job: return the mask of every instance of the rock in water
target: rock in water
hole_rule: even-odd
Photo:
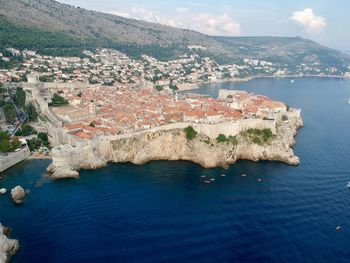
[[[7,230],[7,229],[0,224],[0,263],[4,263],[9,262],[11,257],[18,251],[19,247],[19,240],[9,239],[6,234]]]
[[[22,204],[25,197],[25,191],[21,186],[17,186],[11,190],[11,193],[13,201],[17,204]]]
[[[51,164],[47,167],[46,171],[49,173],[53,173],[57,170],[56,169],[55,165]]]
[[[7,193],[7,189],[3,188],[1,188],[0,191],[0,195],[3,195]]]
[[[65,179],[71,178],[75,179],[79,178],[79,172],[70,169],[64,168],[59,168],[61,169],[56,169],[56,170],[51,176],[51,178],[56,179],[54,180]]]

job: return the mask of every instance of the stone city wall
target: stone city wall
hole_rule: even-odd
[[[28,147],[26,147],[21,149],[17,152],[10,153],[6,155],[0,156],[0,172],[2,172],[15,165],[19,163],[29,157],[31,153]]]

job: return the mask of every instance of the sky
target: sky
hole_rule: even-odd
[[[235,36],[299,36],[313,40],[325,45],[336,49],[350,52],[350,21],[349,17],[350,5],[350,0],[232,0],[178,0],[174,1],[156,0],[147,0],[143,1],[129,0],[58,0],[60,2],[84,8],[118,15],[182,28],[191,29],[210,35]]]

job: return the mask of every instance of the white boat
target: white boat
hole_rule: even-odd
[[[289,81],[291,82],[289,83],[294,83],[296,81],[293,79]]]
[[[348,182],[347,187],[350,188],[350,182]]]
[[[348,101],[349,105],[350,103],[350,98]]]

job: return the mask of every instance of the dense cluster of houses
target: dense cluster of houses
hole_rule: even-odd
[[[108,85],[112,86],[116,84],[137,83],[144,85],[156,87],[159,89],[167,89],[180,84],[187,84],[205,82],[214,82],[226,79],[236,79],[243,78],[255,75],[271,75],[306,74],[340,74],[339,70],[334,67],[324,69],[319,63],[307,64],[301,64],[296,66],[296,71],[291,72],[287,64],[283,65],[261,60],[246,58],[240,64],[220,65],[213,60],[207,57],[200,57],[194,52],[191,54],[185,55],[176,60],[170,61],[159,61],[154,58],[144,55],[138,60],[130,58],[124,54],[112,49],[100,49],[95,52],[88,51],[84,51],[85,57],[62,57],[46,56],[38,54],[34,51],[28,50],[21,51],[10,47],[7,51],[12,56],[7,58],[4,54],[0,53],[0,60],[4,61],[8,61],[17,56],[21,56],[23,59],[19,66],[11,69],[0,69],[0,83],[15,80],[23,80],[27,74],[35,72],[39,74],[42,81],[53,82],[78,82],[96,84]]]
[[[280,102],[273,101],[266,97],[248,93],[242,91],[221,99],[216,99],[206,96],[195,94],[183,94],[162,92],[161,93],[152,88],[139,87],[134,85],[128,84],[117,87],[97,86],[90,85],[83,89],[76,89],[68,88],[60,90],[60,95],[69,101],[69,105],[52,108],[53,113],[65,122],[64,129],[67,133],[72,134],[82,139],[90,139],[100,135],[111,135],[128,133],[141,131],[168,124],[181,122],[192,123],[201,123],[212,124],[249,118],[273,118],[273,114],[282,110],[286,110],[286,105]]]

